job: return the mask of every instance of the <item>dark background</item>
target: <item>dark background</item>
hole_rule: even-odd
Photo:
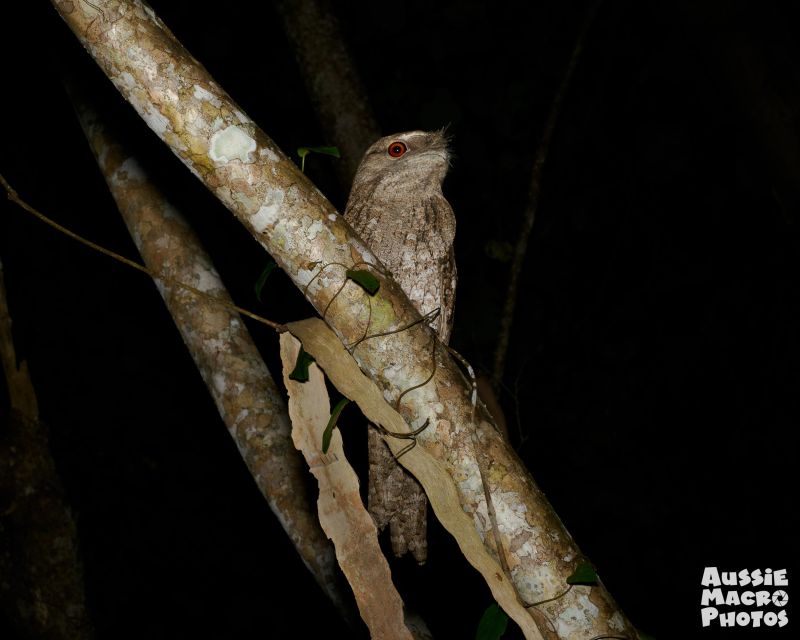
[[[515,445],[555,508],[633,624],[659,639],[787,635],[793,627],[791,586],[787,629],[715,632],[699,628],[700,576],[705,565],[727,569],[790,568],[797,535],[791,491],[798,412],[798,138],[800,80],[796,17],[780,3],[714,1],[654,3],[607,0],[599,10],[563,108],[543,178],[543,194],[524,270],[502,399]],[[349,633],[319,591],[251,480],[150,280],[57,234],[9,204],[0,216],[0,246],[19,356],[28,359],[57,464],[78,524],[90,609],[101,638],[348,637]],[[338,2],[339,17],[384,132],[450,126],[456,158],[444,189],[456,213],[459,289],[453,345],[482,371],[491,365],[509,266],[486,247],[515,241],[526,198],[531,167],[550,104],[590,4],[555,0],[501,5],[463,0],[440,2]],[[83,235],[127,256],[137,256],[59,84],[60,67],[87,76],[109,120],[117,123],[173,201],[195,225],[238,303],[278,322],[313,313],[284,275],[272,276],[260,305],[252,288],[268,257],[125,105],[47,2],[20,2],[5,17],[3,174],[29,203]],[[151,3],[175,34],[283,150],[331,143],[321,135],[280,22],[268,3],[163,1]],[[490,593],[441,529],[432,522],[430,560],[423,569],[406,560],[392,563],[400,591],[440,638],[471,638]],[[312,157],[306,171],[340,209],[345,202],[329,158]],[[364,428],[354,411],[344,418],[344,435],[358,464],[363,464]],[[272,332],[250,325],[263,353],[275,373],[277,340]]]

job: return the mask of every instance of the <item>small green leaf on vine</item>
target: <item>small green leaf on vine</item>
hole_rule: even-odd
[[[346,277],[360,286],[371,296],[375,295],[380,286],[380,282],[373,274],[366,270],[352,270],[348,269],[346,272]]]
[[[579,584],[586,585],[596,585],[598,582],[598,577],[592,565],[588,562],[580,562],[573,573],[567,578],[566,582],[571,585]]]
[[[254,288],[257,300],[261,303],[261,294],[264,286],[268,278],[272,272],[277,266],[276,262],[271,260],[264,268],[262,272],[255,283]]]
[[[323,453],[327,453],[330,443],[333,431],[336,426],[337,421],[343,409],[351,401],[347,398],[343,398],[335,405],[323,434],[322,441],[322,449]]]
[[[508,623],[508,616],[496,603],[492,603],[484,612],[479,623],[476,635],[476,640],[499,640],[506,631]]]
[[[289,375],[289,379],[299,382],[307,382],[309,379],[309,373],[308,368],[310,364],[314,362],[314,358],[301,347],[297,357],[296,364],[293,370]]]
[[[311,153],[313,153],[332,156],[338,158],[342,157],[339,150],[336,146],[320,146],[316,147],[300,147],[296,150],[301,160],[301,172],[304,172],[305,162],[305,157]]]

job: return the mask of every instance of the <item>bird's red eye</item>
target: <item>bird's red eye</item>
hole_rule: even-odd
[[[395,141],[390,144],[388,148],[388,154],[394,158],[398,158],[405,154],[407,150],[407,145],[400,141]]]

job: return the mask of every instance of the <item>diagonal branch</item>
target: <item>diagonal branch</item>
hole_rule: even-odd
[[[345,619],[352,617],[341,585],[331,544],[321,529],[304,487],[306,470],[291,440],[291,428],[285,402],[237,311],[219,305],[217,301],[234,305],[211,260],[184,218],[152,183],[138,161],[118,143],[99,117],[70,82],[68,89],[81,125],[110,191],[138,249],[150,271],[169,277],[156,280],[156,284],[207,387],[229,432],[263,495],[297,550],[304,563]],[[192,285],[194,289],[213,297],[214,302],[176,285],[175,281]]]
[[[52,0],[64,19],[115,85],[149,125],[258,240],[318,310],[324,309],[335,295],[325,319],[345,345],[361,338],[366,322],[371,325],[370,334],[392,331],[420,317],[396,283],[383,274],[376,275],[382,284],[369,305],[362,289],[350,282],[336,295],[345,275],[333,267],[315,279],[320,269],[330,264],[378,263],[375,257],[316,188],[236,104],[181,45],[148,7],[138,0],[96,0],[103,14],[70,0]],[[429,421],[430,427],[418,436],[419,443],[443,464],[456,483],[463,510],[471,515],[485,546],[497,556],[478,468],[488,469],[492,497],[514,584],[523,602],[537,602],[560,593],[579,561],[581,554],[548,502],[481,407],[474,419],[481,450],[475,450],[469,428],[473,416],[469,387],[453,360],[439,349],[436,373],[430,384],[404,395],[398,409],[413,429]],[[423,325],[359,343],[353,354],[362,370],[374,380],[389,403],[430,374],[430,329]],[[563,597],[536,608],[548,621],[536,620],[544,636],[575,640],[606,634],[636,637],[636,632],[602,586],[578,586]]]

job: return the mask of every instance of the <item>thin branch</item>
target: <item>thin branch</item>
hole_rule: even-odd
[[[523,217],[513,257],[494,358],[492,381],[493,388],[499,392],[504,372],[518,293],[519,281],[526,256],[529,239],[532,230],[540,200],[542,174],[564,98],[583,50],[585,38],[603,1],[599,0],[591,8],[582,26],[565,73],[553,99],[539,146],[537,150],[533,165],[527,205],[523,213]]]
[[[305,489],[306,469],[291,440],[291,428],[286,406],[279,390],[238,312],[210,257],[184,217],[152,183],[141,165],[116,139],[75,83],[67,82],[66,87],[87,140],[130,234],[147,266],[140,268],[151,274],[228,431],[262,494],[308,569],[346,620],[353,620],[348,591],[340,579],[333,548],[319,525],[312,502]],[[186,285],[185,281],[195,282],[202,290]],[[277,328],[282,326],[267,320],[267,325]],[[174,278],[162,278],[163,273],[175,274]]]
[[[244,315],[279,332],[284,331],[284,325],[270,320],[232,303],[212,296],[194,287],[162,273],[155,272],[140,264],[89,240],[56,222],[30,205],[22,199],[0,173],[0,183],[7,192],[8,199],[18,205],[24,210],[61,233],[82,244],[125,265],[148,275],[155,280],[161,281],[168,285],[178,287],[188,291],[203,299]]]

